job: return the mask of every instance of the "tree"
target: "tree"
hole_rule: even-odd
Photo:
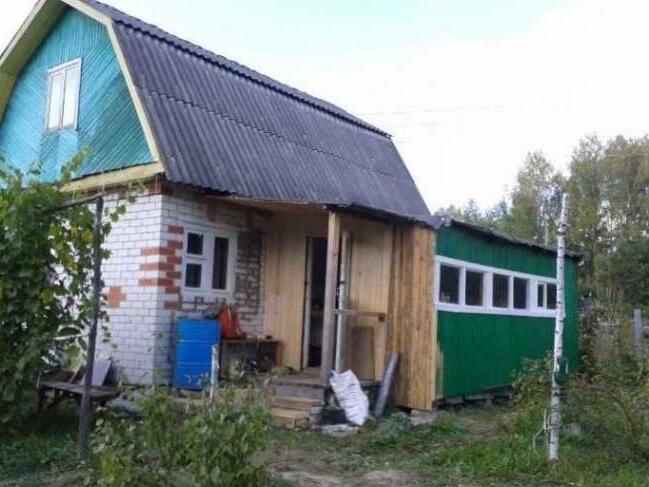
[[[22,399],[24,391],[34,388],[37,371],[44,365],[44,359],[54,348],[54,337],[75,336],[84,331],[89,321],[92,309],[91,271],[94,215],[86,206],[75,206],[62,211],[61,207],[70,196],[61,189],[70,181],[73,172],[85,157],[81,153],[65,168],[59,181],[53,184],[39,183],[40,170],[34,169],[25,174],[3,163],[0,169],[0,284],[0,428],[16,424],[19,414],[25,412]],[[125,210],[120,207],[110,215],[113,221]],[[104,236],[110,231],[108,222],[103,229]]]
[[[582,269],[583,287],[593,290],[596,286],[596,278],[601,257],[605,254],[610,243],[607,226],[605,221],[604,200],[605,183],[604,179],[605,169],[604,147],[596,136],[589,136],[582,140],[573,153],[569,169],[570,175],[567,186],[571,202],[571,221],[568,238],[573,247],[585,257]]]
[[[538,243],[551,244],[555,237],[553,223],[559,218],[561,196],[565,183],[564,179],[548,161],[541,152],[533,152],[528,154],[522,166],[517,175],[516,183],[511,195],[511,215],[510,232],[519,237]]]

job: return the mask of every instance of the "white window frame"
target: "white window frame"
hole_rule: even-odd
[[[544,284],[546,288],[545,295],[545,305],[547,305],[547,284],[556,284],[558,280],[547,277],[508,270],[437,255],[435,261],[435,275],[434,298],[435,305],[438,310],[462,313],[487,314],[553,318],[556,314],[556,310],[537,307],[537,284]],[[439,300],[440,284],[440,270],[442,264],[460,269],[459,290],[459,304],[445,303]],[[483,306],[465,305],[465,298],[466,270],[484,273],[483,290]],[[508,277],[509,286],[508,307],[504,308],[493,306],[493,274],[499,274]],[[528,280],[527,295],[527,309],[517,309],[513,307],[514,297],[514,277]]]
[[[556,307],[553,309],[548,308],[548,286],[553,283],[556,287],[556,280],[539,279],[537,282],[533,292],[533,302],[535,309],[540,310],[546,310],[553,313],[556,311]],[[538,287],[539,285],[543,286],[544,290],[544,297],[542,306],[538,306]]]
[[[78,127],[78,120],[81,90],[82,66],[82,58],[77,58],[67,62],[56,66],[48,70],[47,92],[44,123],[46,132],[54,132],[66,129],[71,129],[76,130]],[[67,78],[67,73],[72,68],[78,68],[79,72],[79,77],[75,92],[76,94],[73,115],[74,115],[73,122],[63,126],[65,101],[65,97]],[[63,85],[63,93],[60,102],[60,110],[59,123],[54,127],[50,127],[49,124],[51,105],[52,87],[54,77],[59,74],[63,74],[64,78]]]
[[[235,282],[235,270],[237,255],[237,230],[215,226],[185,226],[183,242],[182,281],[183,294],[190,297],[200,297],[204,299],[217,298],[231,298],[234,292]],[[214,253],[214,238],[228,239],[228,253],[226,277],[226,289],[212,289],[212,280]],[[186,267],[187,263],[197,263],[203,266],[201,273],[201,288],[186,287]],[[186,252],[190,233],[203,235],[203,256],[198,256]]]

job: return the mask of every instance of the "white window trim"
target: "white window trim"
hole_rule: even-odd
[[[232,298],[235,286],[235,270],[237,255],[237,231],[233,229],[219,226],[203,226],[193,225],[186,226],[183,239],[182,270],[182,290],[184,295],[190,297],[200,297],[207,300],[214,298]],[[213,251],[214,241],[216,237],[228,239],[227,284],[226,289],[212,289]],[[200,288],[185,287],[186,263],[199,262],[203,267],[201,276],[202,284]],[[189,233],[203,234],[204,238],[203,243],[203,256],[195,256],[186,252]]]
[[[71,129],[76,130],[78,127],[78,118],[81,92],[82,58],[80,57],[48,69],[47,74],[48,78],[44,125],[45,125],[45,131],[49,133],[60,131],[66,129]],[[61,100],[62,104],[59,125],[56,127],[49,127],[49,122],[51,106],[51,94],[53,75],[63,72],[74,66],[78,66],[79,70],[79,79],[76,96],[74,110],[74,119],[72,124],[62,125],[64,115],[65,97],[65,77],[63,88],[64,94]]]
[[[552,278],[508,270],[460,260],[442,256],[435,256],[435,281],[434,300],[437,310],[464,313],[503,315],[554,318],[557,310],[537,307],[537,284],[544,284],[546,288],[545,304],[547,305],[547,284],[556,284],[557,280]],[[460,298],[458,304],[440,302],[439,298],[440,284],[440,271],[441,265],[447,265],[460,269]],[[465,304],[465,278],[467,270],[484,273],[483,289],[485,294],[483,301],[483,306],[471,306]],[[492,299],[493,279],[494,273],[509,277],[509,292],[507,308],[494,307]],[[528,305],[527,309],[517,309],[513,307],[513,287],[514,277],[528,279]]]

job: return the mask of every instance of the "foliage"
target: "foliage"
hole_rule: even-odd
[[[24,390],[33,388],[38,370],[44,365],[43,359],[53,348],[53,339],[58,336],[76,336],[85,329],[90,320],[92,308],[91,278],[94,213],[85,205],[60,210],[70,195],[62,190],[71,179],[74,171],[86,156],[83,152],[65,167],[59,181],[51,184],[39,182],[40,171],[37,167],[24,174],[6,165],[0,165],[0,288],[0,429],[20,425],[15,421],[24,409],[21,404]],[[119,207],[111,213],[109,221],[103,228],[103,237],[110,231],[110,221],[115,221],[125,208]]]
[[[78,421],[77,410],[72,403],[63,403],[60,407],[38,416],[24,426],[19,436],[12,435],[0,436],[0,478],[7,481],[27,476],[34,482],[30,485],[41,485],[34,478],[45,474],[73,468],[77,464],[78,454],[76,444],[76,436]],[[31,403],[35,405],[36,397],[29,397]]]
[[[451,437],[462,432],[462,429],[451,423],[442,420],[436,421],[423,427],[414,427],[408,415],[402,412],[396,412],[378,423],[374,429],[366,429],[367,438],[365,450],[380,451],[389,451],[393,449],[399,449],[409,451],[414,451],[428,448],[431,442],[447,436]]]
[[[632,345],[628,341],[621,339],[613,355],[597,363],[590,377],[579,376],[569,385],[566,408],[567,419],[578,423],[583,432],[583,442],[595,447],[605,447],[609,455],[620,461],[649,461],[649,376],[646,356],[638,357]]]
[[[643,284],[649,281],[649,136],[635,139],[619,136],[604,144],[596,136],[588,136],[581,140],[572,155],[567,178],[563,177],[540,152],[529,153],[517,174],[513,188],[505,199],[484,212],[472,199],[463,207],[451,207],[440,211],[456,218],[505,232],[538,243],[554,244],[556,223],[558,219],[561,192],[569,193],[571,208],[567,241],[568,247],[579,252],[583,257],[580,273],[580,289],[583,296],[597,299],[607,306],[623,304],[634,307],[649,307],[649,288]]]
[[[98,478],[92,481],[101,486],[128,486],[132,485],[151,486],[179,485],[188,486],[261,486],[269,479],[263,467],[253,463],[254,455],[266,445],[269,411],[265,396],[260,386],[255,385],[245,388],[226,386],[220,389],[218,397],[214,402],[204,397],[197,406],[182,406],[165,389],[153,388],[145,392],[139,403],[142,419],[134,422],[129,418],[110,416],[99,422],[93,440],[93,448],[99,463]]]

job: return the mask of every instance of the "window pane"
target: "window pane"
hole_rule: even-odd
[[[548,284],[547,289],[547,305],[548,309],[556,309],[557,305],[557,289],[556,284]]]
[[[483,304],[483,286],[484,274],[480,272],[470,271],[466,271],[465,300],[465,305],[480,306]]]
[[[204,238],[202,234],[194,233],[188,233],[187,244],[187,253],[194,255],[203,255],[203,242]]]
[[[514,309],[527,309],[528,281],[527,279],[518,278],[514,278]]]
[[[189,288],[201,288],[202,267],[200,264],[188,263],[185,269],[185,286]]]
[[[509,307],[509,277],[504,275],[494,274],[493,277],[493,300],[492,302],[494,307],[505,308]]]
[[[544,297],[545,291],[545,284],[538,284],[537,293],[537,307],[541,308],[545,307],[545,301]]]
[[[227,288],[227,272],[229,244],[228,239],[216,237],[214,243],[214,259],[213,264],[212,287],[214,289],[218,289],[222,290]]]
[[[440,293],[439,300],[443,303],[452,303],[459,304],[459,285],[460,269],[453,267],[442,265],[440,267]]]
[[[48,129],[56,129],[60,127],[62,110],[64,83],[64,74],[59,72],[50,76],[49,100],[48,113]]]
[[[63,119],[62,126],[65,127],[72,126],[75,124],[77,113],[80,82],[80,65],[77,64],[66,70],[65,79],[65,84],[63,106]]]

